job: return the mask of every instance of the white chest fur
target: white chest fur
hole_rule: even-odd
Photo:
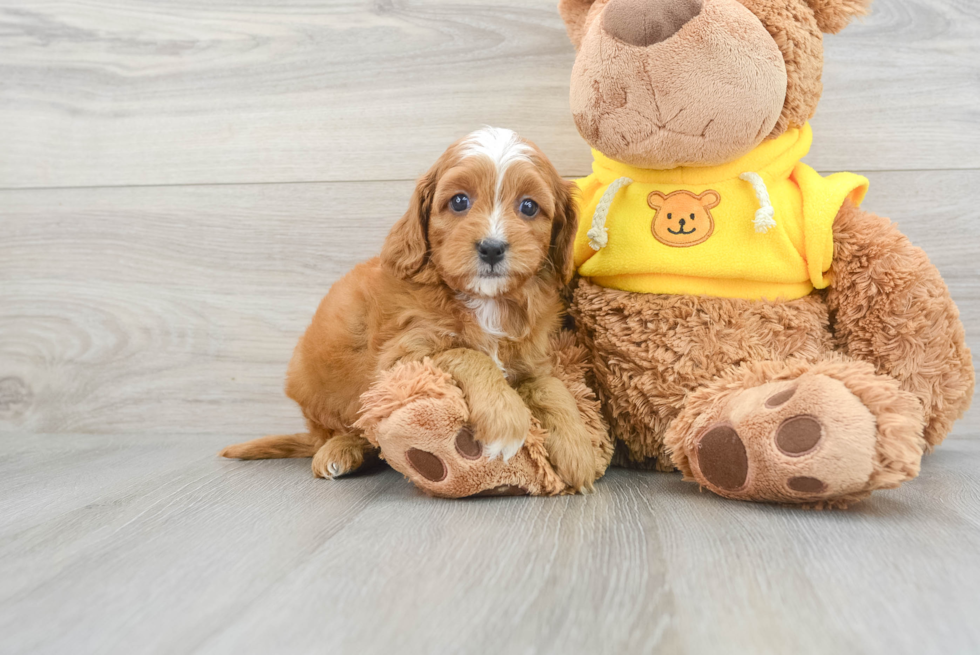
[[[462,297],[461,299],[473,315],[482,332],[486,335],[489,346],[487,354],[494,360],[506,377],[508,373],[499,358],[499,341],[508,336],[502,326],[503,312],[501,305],[497,300],[490,298],[480,298]]]

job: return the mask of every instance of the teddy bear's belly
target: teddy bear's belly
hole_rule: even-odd
[[[812,360],[833,349],[827,308],[818,294],[787,302],[774,302],[678,295],[638,294],[600,287],[582,278],[575,293],[571,310],[582,339],[593,352],[597,390],[610,416],[612,434],[628,446],[632,460],[657,458],[657,468],[669,467],[668,458],[662,457],[664,432],[683,407],[686,395],[732,366],[748,360],[783,360],[792,356]]]

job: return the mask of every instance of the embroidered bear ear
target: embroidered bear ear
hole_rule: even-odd
[[[648,199],[648,204],[652,209],[656,210],[660,210],[662,207],[666,198],[665,194],[659,191],[654,191],[649,194]]]
[[[844,29],[854,17],[866,15],[872,0],[805,0],[813,11],[819,28],[822,32],[834,34]]]
[[[720,194],[716,191],[712,190],[708,190],[699,195],[698,198],[704,208],[709,210],[719,205],[721,201]]]

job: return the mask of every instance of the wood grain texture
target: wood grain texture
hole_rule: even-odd
[[[412,183],[453,139],[484,123],[511,126],[537,142],[569,177],[589,171],[589,154],[568,116],[568,80],[574,55],[551,0],[211,0],[7,0],[0,4],[0,653],[356,653],[360,655],[403,653],[967,653],[980,651],[980,476],[980,407],[970,412],[912,482],[843,512],[807,512],[724,501],[670,475],[612,470],[590,497],[431,500],[388,469],[334,482],[312,479],[308,459],[247,463],[220,460],[214,452],[232,441],[301,428],[300,413],[282,394],[283,375],[293,347],[327,288],[355,263],[372,256],[407,203]],[[980,211],[972,194],[980,182],[980,5],[972,0],[877,0],[873,15],[826,42],[825,97],[814,120],[815,144],[808,163],[823,171],[864,171],[873,182],[865,207],[895,220],[941,269],[960,308],[973,351],[980,353]]]
[[[849,512],[809,512],[723,501],[681,481],[678,475],[613,470],[590,497],[436,500],[424,497],[392,470],[335,481],[313,480],[305,460],[236,463],[215,458],[218,436],[138,435],[60,435],[28,440],[1,436],[0,493],[5,499],[0,530],[0,651],[6,653],[359,653],[363,654],[486,653],[968,653],[980,648],[980,625],[976,623],[980,522],[977,441],[954,439],[926,463],[923,477],[897,490],[881,493]]]
[[[283,376],[293,348],[330,284],[359,262],[376,254],[392,222],[404,211],[412,186],[409,182],[329,185],[233,186],[12,192],[0,195],[7,235],[0,244],[0,276],[4,281],[0,295],[0,377],[30,398],[7,410],[7,423],[33,432],[208,431],[244,435],[301,428],[297,412],[282,394]]]
[[[570,117],[567,94],[574,55],[552,0],[492,3],[469,0],[289,1],[277,3],[237,0],[157,2],[153,0],[84,0],[67,4],[53,0],[7,0],[0,11],[0,188],[411,179],[419,175],[451,141],[485,123],[510,127],[536,141],[568,176],[588,172],[591,158]],[[825,95],[814,122],[816,137],[811,163],[820,170],[966,169],[980,167],[980,6],[972,0],[890,0],[877,2],[871,17],[826,41]]]
[[[377,253],[390,226],[407,206],[411,182],[0,191],[5,234],[0,252],[0,429],[45,433],[212,433],[243,437],[300,429],[299,413],[282,395],[283,376],[291,351],[329,285],[357,263]],[[931,257],[943,273],[962,312],[974,350],[980,351],[980,268],[976,255],[980,234],[980,213],[970,193],[980,186],[980,171],[871,173],[871,192],[865,206],[893,218]],[[974,411],[958,429],[980,434],[980,412]]]

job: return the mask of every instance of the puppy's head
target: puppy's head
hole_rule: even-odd
[[[572,274],[572,246],[577,224],[572,184],[563,180],[542,152],[509,130],[489,127],[476,131],[452,145],[418,183],[409,210],[391,230],[382,251],[382,263],[394,274],[426,284],[444,283],[454,289],[478,297],[496,297],[516,290],[534,276],[542,276],[558,285],[566,283]]]

